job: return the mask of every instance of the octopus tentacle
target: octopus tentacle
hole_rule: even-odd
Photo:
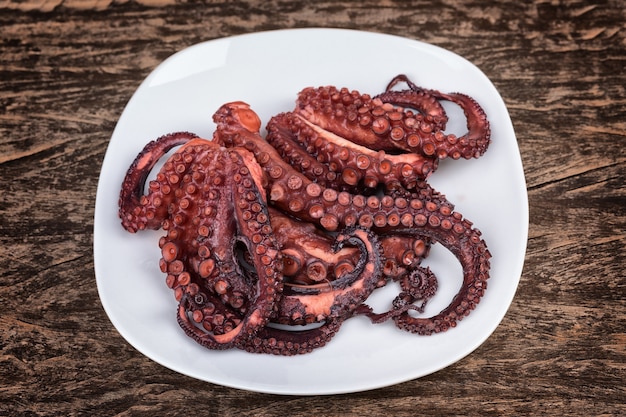
[[[372,291],[380,285],[381,259],[381,250],[376,236],[370,231],[360,228],[349,228],[337,236],[332,248],[332,252],[338,252],[346,244],[357,246],[361,255],[358,260],[353,271],[346,272],[340,277],[332,281],[313,285],[285,286],[285,290],[278,304],[277,316],[272,320],[281,324],[307,324],[345,316],[351,314],[354,309],[368,298]]]
[[[338,173],[333,171],[329,166],[329,164],[319,160],[313,153],[314,149],[312,145],[305,145],[297,140],[298,127],[294,121],[294,116],[290,113],[281,113],[271,118],[267,125],[268,134],[266,139],[276,150],[282,158],[284,160],[312,180],[325,185],[336,184],[341,187],[337,178]]]
[[[437,167],[438,160],[414,153],[391,155],[381,151],[375,151],[360,145],[353,143],[315,125],[295,113],[283,113],[272,118],[268,124],[266,140],[279,151],[284,159],[296,166],[300,166],[300,171],[310,179],[333,189],[356,191],[364,187],[374,189],[380,184],[399,184],[407,189],[415,188],[418,180],[427,178]]]
[[[458,212],[453,212],[450,208],[431,201],[396,199],[386,196],[381,197],[344,194],[340,197],[340,193],[312,182],[280,159],[273,148],[261,137],[258,131],[252,131],[239,120],[247,118],[252,110],[244,103],[223,105],[213,117],[218,127],[213,139],[221,143],[245,147],[253,153],[267,174],[269,199],[272,204],[297,218],[314,223],[329,231],[344,227],[359,226],[367,227],[378,232],[390,232],[403,234],[425,236],[443,245],[455,255],[461,264],[463,272],[463,282],[461,290],[448,306],[435,316],[414,321],[404,327],[409,331],[425,334],[442,331],[452,326],[475,308],[484,292],[489,274],[489,260],[491,256],[478,230]]]
[[[462,157],[467,159],[480,157],[486,150],[490,141],[490,125],[483,109],[473,98],[461,93],[443,93],[437,90],[427,90],[414,84],[406,75],[401,74],[392,79],[385,92],[375,96],[380,100],[407,108],[424,109],[424,102],[443,100],[452,102],[461,107],[467,120],[468,132],[459,138],[449,135],[445,146],[439,146],[436,152],[439,158],[451,157],[455,159]],[[409,90],[399,91],[391,91],[393,87],[402,81],[409,86]],[[434,115],[435,129],[444,130],[447,117],[441,123],[435,122],[439,119]],[[426,95],[429,100],[424,100]]]
[[[178,306],[177,322],[185,334],[201,345],[210,349],[221,350],[232,348],[240,340],[236,338],[231,339],[229,336],[237,326],[241,323],[243,315],[233,311],[226,305],[222,303],[218,296],[207,292],[199,292],[193,295],[188,291],[183,293]]]
[[[385,259],[383,270],[383,274],[390,279],[397,280],[402,278],[412,270],[419,266],[420,262],[428,256],[432,242],[430,239],[419,236],[393,235],[380,236],[381,245]]]
[[[214,223],[212,232],[203,240],[205,245],[212,248],[212,254],[198,265],[198,272],[221,299],[235,308],[247,305],[245,316],[233,330],[223,335],[209,335],[209,339],[214,339],[221,344],[235,344],[238,339],[251,337],[259,329],[265,326],[274,310],[275,303],[282,289],[282,262],[279,245],[273,235],[263,190],[258,188],[259,179],[253,174],[258,170],[252,157],[245,155],[243,150],[236,150],[229,153],[222,168],[213,170],[213,187],[208,194],[220,191],[231,196],[218,196],[214,212],[218,213],[233,212],[230,223],[224,216]],[[255,298],[251,299],[246,289],[248,277],[240,268],[235,251],[235,242],[241,242],[250,254],[256,274],[254,285]],[[210,271],[203,266],[212,260],[220,266]],[[216,186],[223,182],[229,185],[222,189]],[[205,345],[207,339],[196,339]]]
[[[393,301],[394,308],[402,307],[405,304],[412,304],[416,301],[421,300],[422,304],[415,309],[421,313],[424,309],[426,304],[436,293],[438,287],[437,276],[427,267],[418,267],[402,279],[400,283],[402,291],[397,298]]]
[[[357,309],[359,314],[365,314],[374,323],[381,323],[390,319],[394,320],[399,328],[410,330],[407,326],[413,319],[408,312],[413,311],[422,313],[427,303],[436,293],[438,286],[437,278],[433,272],[428,268],[416,267],[411,273],[404,276],[400,281],[401,292],[392,302],[392,309],[386,312],[380,313],[374,313],[372,308],[365,303]],[[414,303],[418,301],[422,301],[418,306]]]
[[[447,93],[435,92],[434,95],[440,99],[453,102],[460,106],[465,114],[468,132],[456,139],[453,134],[446,137],[447,145],[439,147],[437,153],[440,158],[449,157],[456,159],[462,157],[466,159],[477,158],[483,155],[487,149],[491,139],[491,134],[490,125],[485,112],[481,106],[471,97],[465,94],[459,93]]]
[[[345,247],[333,252],[333,238],[309,223],[300,222],[269,206],[270,218],[274,234],[281,247],[283,266],[284,285],[288,287],[293,286],[307,286],[332,281],[343,276],[345,273],[354,271],[360,255],[357,247]]]
[[[396,143],[404,140],[404,128],[399,125],[404,117],[402,112],[394,112],[393,104],[384,104],[380,99],[374,99],[355,90],[351,91],[346,88],[339,89],[333,86],[326,86],[317,88],[309,87],[302,90],[298,95],[294,112],[300,115],[310,122],[343,138],[372,149],[378,150],[393,151],[399,149]],[[396,126],[392,126],[392,122],[389,118],[390,111],[395,113],[391,118],[397,121]],[[415,119],[408,125],[415,125]]]
[[[418,86],[414,83],[404,74],[399,74],[390,81],[384,92],[375,96],[383,102],[407,108],[411,108],[417,110],[424,115],[426,122],[432,123],[434,128],[440,130],[445,130],[448,119],[444,108],[439,101],[434,91]],[[394,86],[402,82],[406,83],[410,89],[409,91],[403,91],[399,93],[392,90]]]
[[[338,317],[336,318],[327,320],[318,327],[306,329],[296,329],[294,325],[292,328],[274,327],[271,324],[259,330],[255,336],[251,339],[239,342],[238,346],[239,348],[252,353],[262,353],[287,356],[309,353],[315,349],[325,346],[335,335],[347,317]]]
[[[484,153],[490,141],[490,132],[489,123],[481,106],[468,96],[456,93],[447,95],[430,89],[427,94],[435,98],[454,102],[462,107],[467,117],[468,133],[460,137],[453,134],[445,134],[440,125],[424,118],[420,112],[415,113],[408,108],[394,106],[391,102],[384,102],[380,96],[374,97],[344,88],[338,89],[332,86],[315,88],[307,88],[301,91],[297,99],[295,112],[319,127],[332,132],[355,143],[377,150],[393,151],[402,150],[420,154],[428,158],[443,158],[450,157],[454,159],[478,157]],[[424,90],[410,90],[406,92],[394,92],[382,97],[391,99],[395,102],[401,102],[400,98],[404,93],[406,102],[413,102],[415,107],[423,107],[424,100],[415,100],[416,93],[423,93]]]
[[[158,195],[152,193],[153,197],[143,195],[146,179],[160,158],[173,148],[186,143],[198,137],[197,135],[187,132],[178,132],[162,136],[154,141],[149,142],[138,155],[130,166],[123,181],[119,199],[119,215],[122,221],[122,226],[128,231],[133,233],[145,229],[158,229],[166,216],[168,203],[167,192],[162,192]],[[151,186],[151,190],[157,189],[158,185],[155,181]]]

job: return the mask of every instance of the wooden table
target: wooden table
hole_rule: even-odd
[[[626,16],[621,2],[499,2],[488,0],[469,2],[406,1],[275,1],[206,2],[203,6],[170,0],[106,1],[21,0],[0,2],[0,414],[5,415],[214,415],[226,416],[293,415],[403,416],[460,414],[485,415],[624,415],[626,411],[626,336],[625,332],[626,174]],[[530,202],[530,229],[525,265],[516,297],[501,325],[481,347],[459,362],[429,376],[381,389],[345,395],[300,397],[259,394],[205,383],[168,370],[137,352],[116,331],[102,309],[95,284],[92,245],[93,216],[98,176],[107,145],[120,113],[138,85],[161,61],[177,51],[201,41],[242,33],[294,27],[341,27],[399,35],[444,47],[474,62],[494,82],[508,106],[521,150]]]

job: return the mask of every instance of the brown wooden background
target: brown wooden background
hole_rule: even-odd
[[[626,198],[626,14],[622,1],[575,2],[555,1],[512,2],[489,0],[463,1],[207,1],[202,3],[178,1],[0,0],[0,415],[180,415],[233,416],[286,415],[406,416],[423,415],[622,415],[626,413],[626,310],[625,306]],[[95,284],[92,249],[93,214],[99,169],[112,131],[126,103],[145,76],[166,57],[192,44],[219,37],[264,30],[313,26],[351,28],[399,35],[444,47],[471,60],[490,77],[507,103],[520,144],[529,193],[530,225],[526,263],[517,295],[501,326],[478,350],[458,363],[430,376],[375,391],[325,397],[294,397],[259,394],[204,383],[167,370],[135,351],[113,328],[101,306]]]

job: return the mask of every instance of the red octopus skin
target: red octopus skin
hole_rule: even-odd
[[[333,237],[316,228],[313,224],[300,222],[269,206],[271,222],[274,233],[281,247],[283,263],[283,272],[285,289],[288,290],[290,286],[306,286],[318,284],[334,280],[347,272],[354,271],[356,264],[360,255],[357,247],[344,247],[333,253]]]
[[[244,149],[225,149],[213,142],[200,139],[190,133],[174,133],[149,143],[131,165],[124,180],[119,202],[122,224],[130,233],[145,229],[164,229],[167,233],[159,242],[162,251],[161,270],[167,275],[166,282],[172,288],[179,303],[178,322],[186,333],[203,345],[212,349],[227,349],[254,335],[258,329],[266,325],[274,311],[276,301],[282,290],[282,261],[278,245],[273,235],[260,182],[261,171],[249,152]],[[232,242],[240,242],[250,252],[257,272],[255,282],[241,272]],[[159,158],[176,145],[184,145],[169,158],[154,180],[150,181],[147,194],[142,194],[147,175]],[[227,211],[233,216],[222,216]]]
[[[427,157],[442,159],[449,157],[456,159],[463,157],[467,159],[478,157],[485,152],[490,141],[490,126],[484,111],[476,101],[464,94],[446,94],[431,90],[428,97],[451,101],[461,106],[467,118],[468,132],[460,137],[445,133],[441,128],[440,121],[433,121],[419,113],[406,108],[394,106],[389,100],[400,104],[402,95],[416,99],[415,91],[386,93],[374,98],[366,94],[362,94],[355,90],[351,91],[346,88],[339,89],[333,86],[327,86],[316,88],[305,88],[298,96],[295,112],[315,125],[353,142],[375,150],[395,151],[400,150],[417,153]],[[412,107],[421,107],[419,102]],[[411,101],[407,98],[405,104]]]
[[[371,231],[358,227],[346,229],[337,236],[331,250],[335,253],[348,243],[357,246],[361,254],[353,271],[346,272],[340,277],[332,281],[306,286],[288,286],[278,302],[278,309],[274,321],[281,324],[306,324],[344,318],[352,315],[354,309],[364,302],[380,284],[382,259],[378,239]]]
[[[334,237],[317,228],[313,224],[297,221],[293,218],[270,206],[269,211],[274,233],[281,247],[285,292],[291,287],[308,286],[333,281],[346,273],[354,271],[360,255],[357,247],[344,247],[337,252],[333,252]],[[421,261],[428,256],[430,245],[430,241],[426,239],[395,235],[386,235],[379,238],[381,251],[385,254],[380,286],[384,285],[388,279],[399,279],[411,269],[418,266]]]
[[[421,328],[417,326],[411,327],[411,323],[413,318],[409,315],[409,311],[416,311],[422,313],[427,303],[436,293],[438,286],[438,282],[436,276],[430,269],[419,266],[413,269],[410,273],[405,275],[399,280],[401,291],[393,301],[391,310],[381,313],[374,313],[372,308],[365,303],[357,309],[357,314],[363,314],[370,318],[373,323],[381,323],[392,318],[398,327],[410,331]],[[422,301],[420,305],[414,304],[418,301]]]
[[[343,194],[315,183],[296,171],[288,164],[281,160],[275,149],[260,136],[258,123],[250,125],[249,120],[259,119],[246,103],[234,102],[223,105],[213,116],[218,127],[212,139],[225,146],[241,146],[251,151],[266,174],[268,199],[271,204],[298,219],[316,224],[323,229],[331,231],[345,227],[358,226],[369,228],[378,233],[397,233],[424,236],[442,244],[452,252],[460,262],[463,270],[463,282],[461,290],[449,305],[438,314],[429,318],[410,318],[403,326],[405,330],[421,334],[429,334],[446,330],[473,310],[484,293],[489,275],[489,260],[491,256],[479,231],[458,212],[453,212],[450,208],[431,201],[409,200],[398,198]]]
[[[392,79],[383,93],[379,94],[374,97],[379,99],[384,103],[388,103],[410,109],[413,109],[420,113],[426,123],[431,124],[435,130],[445,130],[448,119],[445,109],[441,103],[436,90],[431,90],[418,86],[414,83],[404,74],[400,74]],[[399,83],[405,83],[409,86],[409,90],[397,92],[392,89]]]
[[[297,114],[289,112],[274,116],[268,124],[266,140],[279,151],[284,159],[293,161],[296,166],[304,166],[302,171],[308,178],[326,186],[339,190],[359,190],[358,186],[374,189],[383,183],[387,189],[396,189],[402,187],[413,190],[418,185],[418,181],[426,179],[437,167],[438,159],[424,156],[416,153],[387,154],[383,151],[376,151],[342,138],[333,133],[315,125]]]

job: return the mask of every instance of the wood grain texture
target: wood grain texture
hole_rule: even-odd
[[[162,0],[123,1],[25,0],[0,2],[0,415],[116,415],[299,416],[322,415],[362,416],[467,415],[626,415],[626,273],[626,75],[626,13],[620,1],[575,2],[435,1],[206,1],[202,3]],[[516,131],[524,165],[530,202],[530,231],[524,271],[514,303],[497,331],[475,352],[454,365],[426,377],[379,390],[327,397],[290,397],[252,393],[204,383],[167,370],[138,353],[115,331],[102,308],[95,285],[92,248],[93,212],[99,171],[108,141],[125,104],[146,75],[166,57],[192,44],[220,37],[263,30],[314,26],[350,28],[394,34],[432,43],[462,55],[480,67],[494,83],[507,103]]]

